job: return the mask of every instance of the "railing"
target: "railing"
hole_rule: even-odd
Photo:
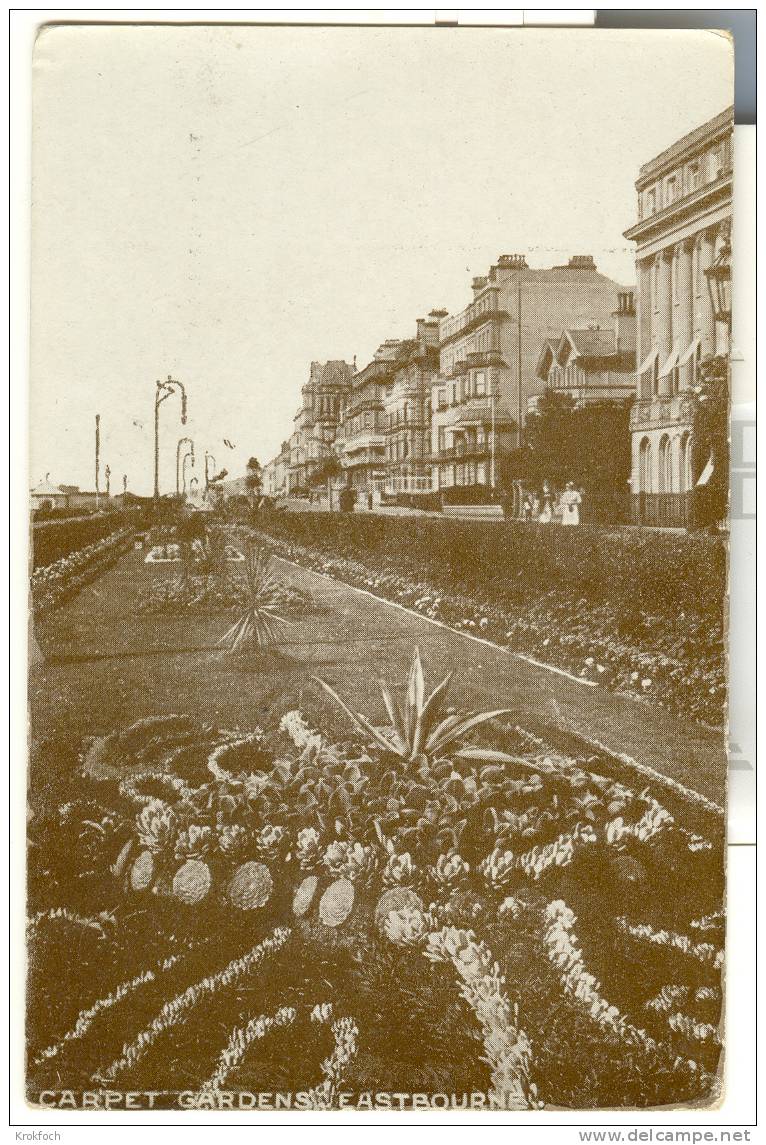
[[[693,493],[644,493],[634,494],[631,499],[631,518],[633,524],[656,527],[675,528],[689,528],[693,523]]]
[[[686,392],[673,395],[661,396],[657,395],[651,398],[643,398],[636,401],[630,409],[630,430],[648,429],[676,422],[691,424],[693,413],[693,403],[691,395]]]

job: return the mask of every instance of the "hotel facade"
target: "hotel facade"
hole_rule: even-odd
[[[641,167],[637,181],[638,219],[624,234],[636,243],[637,307],[637,371],[636,398],[631,415],[633,519],[634,523],[683,527],[690,522],[693,483],[691,440],[694,405],[692,392],[703,359],[728,353],[728,325],[714,305],[709,279],[716,269],[727,271],[732,209],[732,159],[733,109],[728,109],[685,136]]]
[[[480,486],[490,491],[498,485],[503,458],[521,442],[529,398],[545,388],[537,372],[542,344],[547,340],[559,338],[564,328],[610,327],[617,296],[624,288],[598,271],[591,255],[573,256],[567,264],[546,268],[529,268],[524,254],[501,255],[485,276],[472,279],[473,299],[462,312],[442,318],[439,324],[439,373],[433,381],[431,431],[431,486],[433,491]]]

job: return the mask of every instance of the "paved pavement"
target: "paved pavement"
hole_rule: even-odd
[[[538,665],[323,576],[280,560],[280,573],[309,592],[317,605],[310,616],[291,625],[284,647],[286,656],[284,673],[246,674],[214,646],[227,625],[226,617],[154,616],[136,611],[138,592],[152,577],[139,552],[130,552],[113,568],[38,626],[37,636],[43,657],[32,668],[30,694],[35,738],[102,734],[148,715],[187,712],[223,726],[271,725],[289,706],[305,705],[319,714],[322,705],[311,675],[321,674],[359,709],[384,722],[378,678],[403,684],[415,645],[419,646],[431,681],[454,669],[453,703],[464,709],[510,708],[509,720],[531,730],[556,729],[566,751],[566,736],[585,739],[694,789],[721,806],[725,797],[726,763],[724,733],[707,730],[657,707],[638,703]]]

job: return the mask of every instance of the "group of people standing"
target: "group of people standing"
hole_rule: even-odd
[[[536,490],[525,495],[523,503],[523,519],[541,524],[551,524],[556,518],[564,526],[575,526],[580,524],[580,511],[582,503],[582,492],[576,488],[573,482],[568,481],[558,498],[548,482],[544,480],[541,493]]]

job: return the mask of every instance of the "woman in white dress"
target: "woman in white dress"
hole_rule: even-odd
[[[569,526],[577,526],[580,522],[580,506],[582,503],[582,497],[579,491],[575,489],[574,485],[571,481],[566,483],[566,487],[560,498],[560,504],[562,515],[562,525]]]

